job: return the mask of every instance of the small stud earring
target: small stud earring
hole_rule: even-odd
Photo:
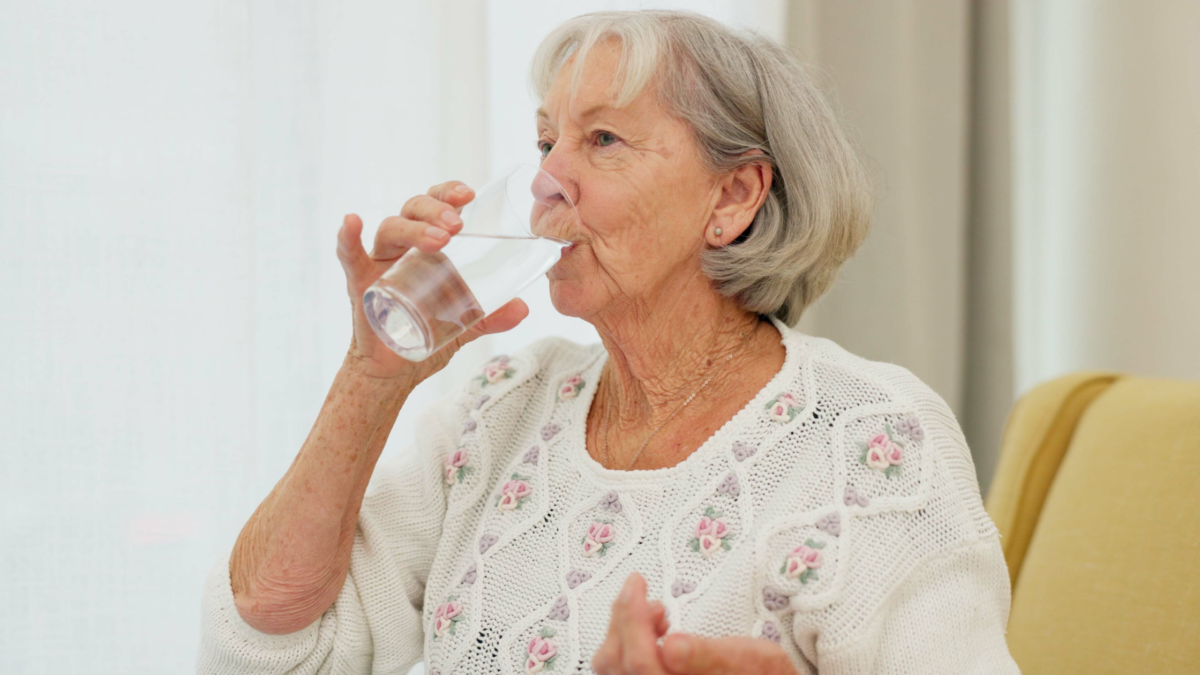
[[[720,227],[716,227],[718,228],[715,228],[714,234],[719,237],[722,235],[722,230]]]

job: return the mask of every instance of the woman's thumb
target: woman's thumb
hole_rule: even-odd
[[[529,309],[525,302],[520,297],[510,301],[474,325],[459,338],[460,347],[484,335],[508,331],[515,327],[529,315]]]
[[[498,333],[508,331],[515,327],[529,315],[529,308],[522,299],[516,298],[486,317],[472,328],[479,330],[479,335]]]
[[[372,261],[363,246],[361,238],[363,223],[360,217],[355,214],[349,214],[344,217],[343,223],[337,234],[337,255],[349,280],[360,279],[370,274],[373,268]]]

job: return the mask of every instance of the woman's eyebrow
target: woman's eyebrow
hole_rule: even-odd
[[[583,111],[578,117],[581,123],[601,112],[613,109],[607,103],[596,103]],[[553,128],[555,126],[549,114],[543,109],[539,108],[536,113],[536,121],[540,124],[545,124]]]

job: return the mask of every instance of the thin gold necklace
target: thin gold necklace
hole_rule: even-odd
[[[723,363],[695,390],[689,396],[679,408],[674,411],[671,415],[654,429],[650,435],[643,443],[632,459],[622,470],[628,471],[635,464],[650,441],[658,432],[665,425],[694,399],[698,393],[704,389],[712,380],[745,345],[757,327],[757,325],[750,329],[748,333],[741,333],[742,339],[738,346],[726,357]],[[609,410],[606,410],[603,450],[604,454],[604,464],[607,468],[609,464],[608,432],[611,427],[609,412],[614,405],[609,405]]]

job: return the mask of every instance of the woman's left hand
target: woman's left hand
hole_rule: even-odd
[[[628,577],[619,597],[614,603],[607,637],[594,656],[592,666],[599,675],[733,675],[743,673],[770,675],[797,675],[796,670],[781,647],[774,642],[746,637],[705,638],[677,632],[665,637],[660,647],[657,640],[666,634],[668,626],[663,605],[657,601],[646,601],[646,582],[639,574],[633,573]]]

